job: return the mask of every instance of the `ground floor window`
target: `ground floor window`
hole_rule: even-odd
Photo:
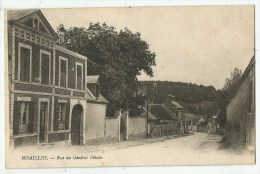
[[[66,130],[70,129],[69,128],[70,110],[70,104],[69,104],[67,99],[58,99],[57,103],[56,101],[55,104],[55,109],[54,107],[55,113],[53,119],[53,131]]]
[[[59,103],[58,114],[58,119],[59,127],[58,125],[59,130],[64,130],[65,128],[66,111],[66,103]]]
[[[33,107],[34,107],[33,103],[29,101],[15,101],[14,106],[13,126],[13,134],[16,135],[20,134],[33,133],[34,121],[34,111]]]

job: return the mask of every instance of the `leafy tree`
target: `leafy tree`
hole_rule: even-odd
[[[149,76],[153,76],[153,72],[152,67],[155,66],[155,53],[150,50],[147,42],[141,39],[141,33],[133,33],[126,28],[118,32],[114,27],[98,23],[90,23],[89,28],[83,28],[73,27],[65,30],[65,39],[66,47],[71,50],[79,53],[88,57],[88,67],[87,69],[88,75],[100,75],[101,91],[105,98],[110,102],[108,106],[108,116],[114,115],[115,111],[119,109],[131,109],[135,110],[137,106],[132,103],[136,101],[136,95],[138,88],[138,83],[137,76],[144,72]]]
[[[233,94],[233,93],[236,88],[236,84],[237,85],[239,81],[242,76],[242,70],[237,69],[239,68],[234,68],[233,72],[231,72],[230,77],[225,79],[225,83],[223,88],[222,89],[223,91],[227,91],[230,95]]]
[[[219,109],[218,114],[218,121],[222,127],[225,125],[226,121],[226,108],[228,104],[229,101],[234,94],[241,78],[243,73],[242,74],[242,70],[237,69],[239,68],[234,68],[233,73],[232,71],[229,78],[226,78],[224,86],[222,89],[217,91],[218,93],[218,99],[217,101]]]

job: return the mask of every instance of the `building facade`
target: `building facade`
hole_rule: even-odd
[[[234,148],[247,148],[254,151],[255,149],[255,110],[255,58],[253,57],[250,62],[245,71],[235,91],[233,96],[229,102],[226,109],[227,133],[227,140],[230,146]]]
[[[87,95],[87,83],[86,79],[87,73],[87,57],[81,55],[69,50],[62,46],[56,44],[58,37],[40,10],[20,10],[16,11],[7,11],[8,33],[8,64],[9,86],[9,126],[10,146],[15,147],[23,145],[36,144],[40,145],[51,144],[62,144],[83,145],[86,141]]]

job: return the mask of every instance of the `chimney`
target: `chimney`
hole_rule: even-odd
[[[65,33],[65,29],[63,24],[60,24],[60,25],[58,29],[59,41],[59,45],[65,46],[64,45],[64,41]]]
[[[166,97],[166,101],[167,100],[173,101],[175,98],[176,97],[171,94],[170,94]]]

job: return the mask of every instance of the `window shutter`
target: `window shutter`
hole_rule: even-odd
[[[59,103],[55,103],[55,112],[53,120],[53,130],[56,131],[58,130],[59,126]]]
[[[20,102],[16,101],[15,100],[14,105],[13,124],[13,135],[18,135],[19,133],[20,117]]]
[[[65,129],[68,130],[69,129],[69,125],[70,111],[70,103],[67,103],[66,105],[66,109],[65,122]]]
[[[34,116],[35,118],[34,111],[34,102],[29,102],[29,111],[28,126],[28,133],[33,133],[34,131]]]

